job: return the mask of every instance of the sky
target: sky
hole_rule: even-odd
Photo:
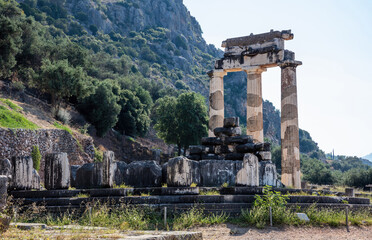
[[[327,153],[334,149],[336,155],[345,155],[362,157],[372,152],[372,1],[363,0],[270,0],[183,0],[184,3],[190,12],[199,22],[203,31],[203,36],[207,43],[220,47],[223,39],[267,32],[271,29],[278,30],[284,30],[291,29],[295,39],[285,42],[285,48],[296,53],[296,59],[302,61],[303,65],[297,68],[298,103],[299,111],[299,127],[309,132],[314,141],[318,142],[320,148]],[[263,86],[263,98],[272,102],[276,108],[280,110],[280,67],[268,69],[262,76]]]

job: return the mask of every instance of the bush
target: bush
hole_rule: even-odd
[[[63,124],[68,125],[70,123],[71,117],[70,113],[67,110],[60,108],[58,110],[54,110],[53,108],[52,112],[54,113],[57,120],[62,122]]]
[[[26,89],[25,88],[24,84],[20,81],[15,81],[17,82],[12,82],[11,85],[12,89],[14,89],[16,91],[22,92]]]
[[[40,170],[40,165],[41,157],[42,157],[38,146],[37,145],[33,145],[35,146],[32,146],[32,150],[31,155],[33,162],[33,168],[38,171]]]
[[[265,186],[263,190],[263,196],[256,195],[256,199],[253,206],[252,210],[243,210],[242,213],[243,219],[250,224],[254,224],[257,228],[262,228],[270,222],[270,217],[269,212],[271,206],[272,212],[272,216],[273,224],[289,224],[295,222],[296,218],[292,212],[286,208],[288,197],[287,195],[283,195],[279,192],[273,191],[271,186]]]

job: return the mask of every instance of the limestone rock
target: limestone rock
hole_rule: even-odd
[[[244,156],[244,154],[242,153],[231,153],[227,154],[223,157],[227,160],[243,160]]]
[[[239,127],[229,127],[231,128],[217,127],[219,128],[215,128],[214,131],[213,131],[216,137],[228,137],[241,135],[241,128]]]
[[[255,151],[271,151],[271,144],[267,142],[263,143],[256,143],[254,147],[255,149]]]
[[[32,189],[39,190],[40,190],[41,186],[40,185],[40,176],[36,170],[34,169],[33,168],[32,179]]]
[[[191,145],[189,148],[190,155],[195,154],[201,154],[203,150],[203,146],[197,145]]]
[[[10,161],[7,159],[2,159],[4,160],[0,160],[0,175],[4,175],[8,177],[10,179],[11,179],[12,169],[12,167]]]
[[[125,183],[125,175],[127,167],[127,165],[126,163],[122,161],[120,161],[113,163],[116,165],[114,175],[114,183],[119,186],[120,185]]]
[[[78,165],[71,165],[70,168],[70,185],[71,187],[75,187],[76,189],[76,176],[77,170],[82,166]]]
[[[259,165],[258,158],[253,154],[248,153],[244,155],[243,164],[243,168],[242,168],[238,171],[236,181],[236,185],[251,186],[258,186],[259,184]]]
[[[245,143],[247,144],[239,145],[236,147],[236,151],[239,153],[251,153],[255,152],[255,144],[251,143]]]
[[[260,151],[256,153],[256,154],[259,159],[259,161],[271,161],[271,152],[269,151]]]
[[[126,185],[132,186],[135,187],[159,187],[161,186],[162,174],[162,170],[161,166],[154,161],[149,160],[151,161],[136,161],[129,164],[127,166],[125,177],[125,181]]]
[[[201,141],[202,143],[202,145],[221,145],[223,143],[221,139],[216,137],[203,137]]]
[[[233,144],[240,144],[253,143],[253,139],[252,136],[248,135],[243,135],[245,136],[237,136],[231,137],[227,137],[224,139],[224,143],[228,145]]]
[[[101,186],[102,182],[102,163],[88,163],[81,166],[81,167],[77,169],[76,178],[76,188],[80,189],[91,188],[96,188]]]
[[[239,117],[231,117],[229,118],[224,118],[223,126],[224,128],[235,127],[239,127]]]
[[[22,190],[30,190],[32,187],[33,165],[32,158],[29,156],[25,157],[12,157],[11,161],[12,169],[12,174],[11,189]]]
[[[49,190],[54,189],[65,189],[69,188],[70,184],[70,170],[69,161],[67,157],[67,153],[48,153],[45,157],[45,188]]]
[[[114,163],[115,159],[114,152],[110,151],[106,151],[103,155],[102,168],[102,187],[111,188],[113,187],[115,174],[117,165],[115,164]]]
[[[220,160],[203,160],[199,162],[200,172],[200,178],[201,186],[220,186],[225,183],[228,183],[228,186],[235,185],[237,171],[236,170],[236,164],[242,161]]]
[[[167,185],[170,187],[189,187],[192,183],[196,183],[198,186],[200,183],[200,173],[199,162],[187,159],[186,157],[181,156],[179,157],[173,158],[168,161],[167,172]]]
[[[1,210],[6,204],[7,195],[8,181],[8,177],[4,175],[0,175],[0,212],[1,214]]]
[[[260,186],[264,186],[267,185],[276,187],[278,182],[276,168],[275,164],[270,161],[262,161],[260,162],[259,163],[259,178]]]

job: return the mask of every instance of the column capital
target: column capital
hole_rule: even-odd
[[[262,67],[258,66],[254,67],[245,67],[241,69],[246,72],[248,74],[259,74],[263,72],[267,71],[267,68]]]
[[[216,70],[212,70],[208,72],[207,73],[210,78],[211,78],[215,76],[219,77],[223,77],[228,74],[227,73],[225,70],[221,69],[222,70],[218,69],[214,69]]]
[[[282,62],[280,62],[279,61],[278,66],[283,69],[284,68],[288,67],[292,67],[296,68],[297,66],[302,65],[302,62],[301,61],[291,60],[286,60]]]

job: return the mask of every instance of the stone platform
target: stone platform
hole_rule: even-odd
[[[40,206],[45,206],[48,211],[53,212],[63,212],[71,210],[84,211],[87,203],[94,202],[106,203],[112,206],[122,204],[148,206],[160,211],[166,206],[170,212],[188,210],[194,206],[202,208],[205,212],[216,213],[224,212],[231,215],[239,215],[243,209],[247,209],[251,208],[255,199],[255,195],[261,195],[263,191],[263,187],[229,187],[225,188],[189,187],[184,188],[180,187],[165,187],[163,188],[133,188],[99,189],[63,190],[31,191],[14,191],[10,193],[15,199],[23,199],[23,205],[27,207],[33,204]],[[366,208],[372,211],[372,207],[369,198],[316,196],[289,196],[288,202],[288,206],[293,206],[308,207],[316,202],[317,207],[338,208],[342,209],[346,207],[345,201],[351,207],[355,209]],[[282,194],[300,192],[299,190],[280,188],[273,190],[282,192]],[[204,195],[204,193],[212,190],[220,195]],[[83,197],[77,197],[82,194],[86,195]],[[313,190],[306,190],[310,193]]]

